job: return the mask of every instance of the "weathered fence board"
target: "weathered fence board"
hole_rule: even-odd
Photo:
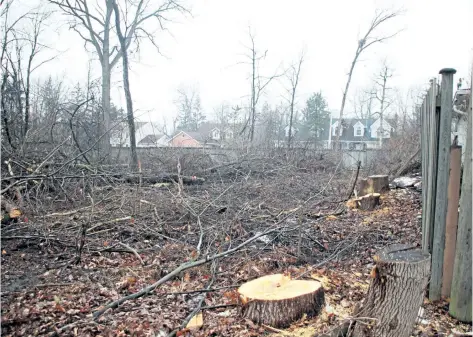
[[[472,220],[472,152],[473,148],[472,143],[472,121],[473,117],[472,108],[472,98],[470,95],[470,100],[468,112],[469,116],[468,121],[466,148],[464,162],[460,203],[460,211],[458,225],[456,248],[454,267],[450,298],[451,297],[449,311],[452,316],[462,321],[468,322],[472,322]]]
[[[451,136],[451,129],[453,105],[453,75],[457,72],[453,69],[447,68],[440,71],[442,75],[441,90],[441,105],[439,131],[439,137],[437,171],[437,180],[435,204],[434,230],[433,235],[431,277],[429,291],[429,299],[432,301],[441,299],[441,294],[443,270],[447,205],[447,194],[449,175],[450,158]]]
[[[460,193],[461,161],[462,146],[452,145],[450,157],[450,173],[448,187],[448,206],[446,222],[445,248],[444,257],[442,291],[442,297],[446,298],[450,297],[451,286],[453,271],[456,242],[458,219],[458,209]]]

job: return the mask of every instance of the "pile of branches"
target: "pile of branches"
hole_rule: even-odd
[[[297,158],[281,151],[261,156],[246,154],[237,160],[223,164],[208,163],[198,171],[204,182],[200,184],[185,184],[182,178],[194,172],[181,165],[180,158],[175,160],[176,168],[171,174],[177,177],[164,183],[149,184],[140,179],[154,172],[144,164],[142,174],[137,174],[138,180],[128,181],[123,176],[134,174],[122,168],[88,167],[81,163],[41,164],[35,179],[31,173],[22,176],[14,173],[2,178],[2,183],[13,185],[8,191],[17,190],[23,200],[24,217],[17,223],[2,225],[2,248],[8,245],[6,251],[25,249],[41,252],[45,270],[81,266],[95,256],[105,256],[112,260],[117,254],[129,256],[146,265],[144,255],[163,255],[171,244],[179,249],[161,260],[157,281],[133,293],[104,304],[94,314],[93,319],[98,319],[108,310],[145,295],[187,270],[226,259],[225,272],[239,269],[245,261],[263,256],[270,269],[281,269],[286,265],[311,264],[315,269],[329,262],[339,261],[354,256],[359,260],[365,253],[367,261],[371,251],[394,240],[391,228],[353,227],[355,219],[346,213],[345,202],[355,181],[355,172],[345,170],[339,162],[306,154]],[[20,170],[10,162],[11,171]],[[327,169],[315,169],[323,164]]]

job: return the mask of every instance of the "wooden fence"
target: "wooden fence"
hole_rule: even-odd
[[[469,299],[461,303],[457,302],[454,307],[460,305],[463,309],[461,314],[451,306],[450,314],[464,321],[467,314],[471,322],[471,256],[469,262],[469,268],[463,257],[467,254],[471,255],[471,241],[460,241],[460,233],[468,233],[471,238],[471,147],[469,151],[469,159],[465,158],[465,163],[462,190],[462,206],[458,215],[460,190],[461,160],[461,147],[452,142],[451,131],[453,104],[453,76],[456,70],[448,68],[440,70],[441,78],[441,84],[437,85],[437,80],[433,79],[421,106],[421,119],[422,123],[421,138],[422,164],[422,244],[423,250],[431,254],[431,277],[429,287],[429,299],[433,301],[443,298],[449,298],[455,294],[463,293],[464,297]],[[470,102],[469,119],[469,141],[471,144],[471,104]],[[465,268],[469,269],[469,277],[467,272],[458,270]],[[467,203],[468,193],[463,193],[469,190],[469,207]]]

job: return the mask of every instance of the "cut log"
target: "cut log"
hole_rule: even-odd
[[[168,183],[179,182],[179,176],[176,174],[165,174],[157,176],[145,176],[141,177],[142,183],[149,184],[164,183]],[[181,176],[183,184],[190,185],[199,185],[204,183],[206,179],[202,178],[193,176]],[[114,177],[118,178],[122,178],[128,183],[136,184],[140,182],[140,177],[132,175],[127,176],[115,175]]]
[[[380,204],[380,194],[378,193],[370,193],[372,194],[365,195],[359,198],[354,199],[354,204],[355,208],[358,208],[362,210],[372,210],[377,206]]]
[[[367,295],[360,309],[357,313],[359,320],[354,326],[353,337],[410,337],[420,307],[423,303],[424,293],[429,281],[430,267],[430,254],[425,252],[412,245],[396,244],[387,247],[379,252],[374,258],[376,264],[371,273],[372,279]]]
[[[4,224],[8,224],[13,221],[14,221],[19,218],[22,214],[22,213],[19,208],[15,205],[5,200],[5,198],[2,198],[0,204],[1,202],[1,210],[2,214],[1,223]]]
[[[361,179],[358,184],[358,188],[357,193],[359,195],[365,195],[373,193],[381,193],[385,192],[389,190],[389,179],[388,175],[373,175],[365,179]]]
[[[293,280],[289,277],[282,274],[274,274],[265,276],[251,281],[244,284],[238,289],[242,306],[242,313],[243,317],[247,318],[258,324],[263,324],[277,328],[285,328],[295,321],[303,317],[305,313],[309,318],[317,315],[323,307],[325,302],[323,287],[320,282],[309,280]]]

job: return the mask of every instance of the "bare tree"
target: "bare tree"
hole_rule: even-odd
[[[375,93],[375,96],[380,105],[379,115],[380,117],[380,126],[378,131],[379,141],[379,145],[381,149],[383,143],[383,139],[385,132],[383,127],[383,123],[386,109],[391,105],[393,101],[389,97],[388,90],[389,92],[392,88],[388,87],[387,84],[388,80],[393,76],[392,70],[389,66],[386,60],[384,60],[380,72],[374,80],[375,85],[377,89]]]
[[[251,31],[251,27],[249,27],[249,32],[250,46],[248,47],[249,53],[245,55],[248,61],[242,63],[251,64],[251,73],[250,77],[251,83],[251,90],[249,116],[241,133],[245,132],[246,129],[249,125],[249,133],[248,133],[250,142],[253,142],[256,122],[256,108],[260,98],[269,84],[275,79],[283,75],[282,73],[276,73],[269,77],[262,76],[260,73],[260,62],[266,58],[268,50],[263,53],[259,53],[257,49],[256,50],[255,36]]]
[[[132,171],[138,171],[138,158],[136,148],[136,141],[135,126],[133,106],[129,81],[129,72],[128,55],[126,43],[126,37],[122,31],[120,20],[120,12],[116,0],[112,0],[112,4],[115,15],[115,22],[117,35],[120,45],[120,51],[122,56],[122,60],[124,91],[126,100],[127,112],[127,118],[129,133],[130,142],[131,158],[131,163],[130,167]]]
[[[65,14],[71,18],[70,28],[76,31],[84,41],[86,46],[91,45],[98,56],[102,72],[102,98],[103,120],[101,131],[103,135],[101,147],[105,153],[109,153],[110,141],[108,133],[111,127],[110,116],[110,107],[111,75],[113,69],[123,55],[123,51],[128,50],[134,41],[137,49],[141,40],[148,39],[153,45],[157,47],[154,35],[147,23],[153,19],[157,20],[157,24],[161,29],[165,29],[165,24],[173,12],[185,13],[189,11],[176,0],[165,0],[160,6],[154,6],[149,0],[125,1],[122,13],[123,21],[125,26],[122,30],[125,41],[123,48],[115,45],[117,38],[114,36],[112,18],[114,0],[47,0],[59,7]]]
[[[374,106],[373,102],[375,98],[375,87],[369,87],[367,88],[360,88],[356,90],[351,101],[353,111],[357,118],[362,119],[367,119],[371,118],[373,114]]]
[[[288,148],[292,147],[291,146],[293,134],[292,131],[293,127],[294,115],[294,109],[296,96],[296,92],[299,84],[301,68],[304,60],[304,52],[302,52],[297,62],[290,65],[289,69],[286,74],[288,80],[290,85],[290,87],[286,90],[288,94],[288,98],[286,98],[289,103],[289,126],[287,144]]]
[[[394,11],[384,10],[377,10],[372,20],[368,29],[361,39],[357,41],[359,42],[349,71],[347,80],[343,94],[339,117],[340,124],[342,123],[344,110],[347,96],[352,78],[355,67],[362,53],[371,46],[377,43],[381,43],[397,35],[400,31],[394,32],[396,33],[379,36],[375,35],[378,31],[380,27],[390,20],[395,18],[402,14],[402,11],[398,10]],[[340,133],[337,133],[335,144],[335,148],[338,149]]]
[[[13,146],[11,122],[17,119],[16,127],[18,129],[17,141],[22,142],[26,141],[26,136],[30,126],[30,103],[32,75],[34,71],[44,64],[50,61],[56,57],[42,58],[38,59],[39,53],[48,47],[40,41],[51,13],[37,8],[32,9],[10,22],[9,12],[13,1],[7,1],[2,12],[4,20],[0,61],[2,70],[1,99],[3,122],[3,126],[9,143]],[[8,97],[15,98],[16,104],[16,109],[15,118],[11,119],[13,111],[7,112],[7,105],[6,101]],[[25,60],[26,66],[22,65]]]
[[[193,87],[186,87],[181,85],[181,87],[177,90],[178,96],[175,102],[176,106],[178,110],[178,116],[177,123],[179,128],[184,129],[188,131],[196,131],[200,125],[206,118],[202,111],[201,106],[200,96],[198,90]]]

